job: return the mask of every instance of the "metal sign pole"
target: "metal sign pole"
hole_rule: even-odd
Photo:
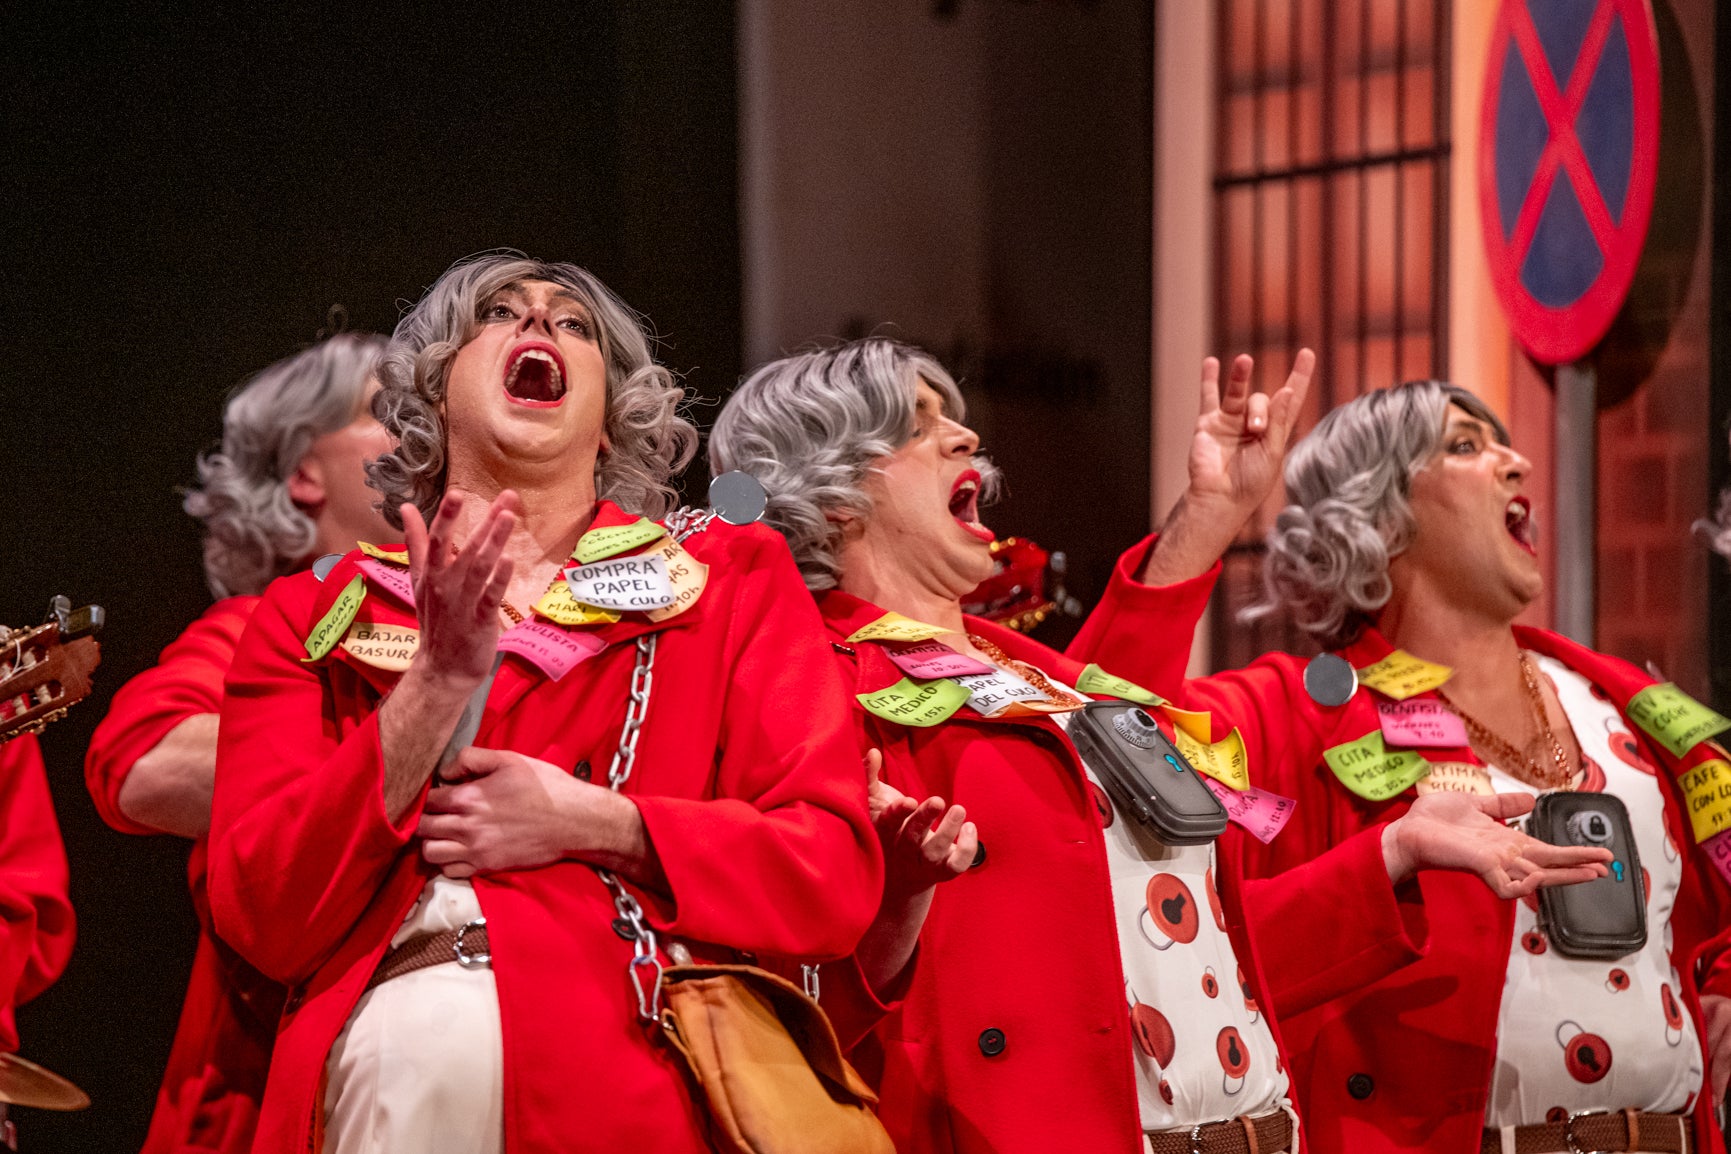
[[[1555,403],[1555,545],[1556,579],[1555,626],[1558,631],[1586,647],[1594,645],[1596,542],[1596,369],[1585,360],[1559,365],[1556,372]]]

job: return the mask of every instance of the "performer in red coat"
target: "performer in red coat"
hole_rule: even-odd
[[[1289,830],[1266,847],[1241,838],[1228,844],[1249,878],[1245,903],[1253,930],[1284,947],[1263,957],[1290,1047],[1309,1137],[1323,1151],[1723,1150],[1713,1112],[1727,1079],[1726,888],[1708,858],[1726,855],[1719,828],[1731,819],[1712,804],[1725,753],[1708,739],[1731,724],[1627,665],[1513,620],[1542,590],[1525,487],[1531,471],[1495,416],[1470,392],[1420,381],[1362,397],[1328,415],[1285,464],[1288,504],[1269,535],[1268,605],[1286,610],[1327,651],[1313,660],[1275,653],[1240,671],[1184,682],[1185,644],[1219,568],[1212,564],[1243,520],[1178,508],[1161,538],[1128,553],[1071,654],[1130,667],[1181,706],[1211,714],[1210,741],[1241,747],[1256,781],[1296,802]],[[1641,887],[1647,943],[1611,959],[1582,956],[1555,924],[1542,920],[1531,889],[1545,856],[1486,855],[1481,844],[1534,806],[1534,796],[1561,790],[1603,792],[1625,806],[1639,863],[1605,852],[1611,872],[1603,884]],[[1318,998],[1319,986],[1360,961],[1338,947],[1340,921],[1393,880],[1411,921],[1428,926],[1427,945],[1383,978],[1367,974],[1344,994]]]
[[[582,268],[490,255],[453,266],[401,323],[382,366],[381,414],[400,446],[373,466],[373,479],[405,521],[406,550],[368,545],[325,570],[276,582],[256,610],[226,687],[213,818],[211,896],[217,930],[260,969],[293,987],[277,1040],[256,1151],[706,1151],[705,1111],[652,1018],[656,991],[650,967],[633,967],[633,915],[711,958],[746,951],[807,959],[848,954],[871,918],[882,871],[840,683],[784,544],[765,528],[652,522],[693,442],[672,377],[653,362],[637,317]]]
[[[15,1053],[20,1049],[14,1009],[44,991],[64,971],[75,941],[75,919],[69,899],[67,861],[36,737],[24,734],[0,745],[0,879],[0,1021],[0,1053]]]
[[[85,765],[89,789],[104,820],[121,832],[143,835],[167,833],[193,839],[187,876],[201,933],[181,1017],[143,1150],[147,1153],[250,1150],[283,991],[212,935],[205,880],[217,727],[223,683],[250,615],[269,580],[307,565],[314,557],[390,533],[366,484],[363,462],[389,448],[389,438],[367,408],[372,373],[385,342],[381,337],[341,334],[259,372],[227,402],[222,449],[199,462],[201,485],[186,498],[186,510],[205,524],[205,578],[219,600],[164,651],[158,664],[124,684],[92,738]]]
[[[963,615],[959,601],[992,569],[991,532],[978,521],[978,502],[996,477],[962,420],[962,400],[950,376],[926,354],[888,340],[870,339],[778,361],[755,372],[728,401],[711,438],[712,467],[754,472],[771,494],[766,518],[787,536],[827,624],[837,663],[855,688],[861,747],[882,752],[882,778],[872,798],[887,845],[889,880],[879,914],[854,961],[822,982],[830,1013],[853,1028],[874,1027],[855,1054],[882,1084],[880,1114],[904,1151],[1185,1150],[1223,1151],[1247,1149],[1247,1128],[1263,1152],[1294,1148],[1278,1029],[1268,1016],[1262,965],[1271,940],[1245,933],[1235,867],[1208,845],[1164,844],[1115,803],[1068,737],[1088,699],[1153,701],[1152,695],[1096,666],[1083,667],[1021,635]],[[1214,424],[1197,433],[1215,452],[1197,482],[1237,494],[1282,447],[1313,362],[1307,352],[1279,397],[1279,420]],[[1391,890],[1334,928],[1337,951],[1393,963],[1417,951]],[[1246,818],[1271,837],[1266,818]]]

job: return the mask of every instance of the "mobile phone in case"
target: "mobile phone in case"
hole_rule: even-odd
[[[1225,830],[1228,813],[1150,715],[1136,705],[1119,701],[1101,701],[1088,703],[1071,721],[1068,732],[1080,756],[1102,783],[1114,802],[1153,830],[1163,844],[1171,846],[1199,845],[1211,842]]]
[[[1641,950],[1647,942],[1646,896],[1644,880],[1627,808],[1616,796],[1596,792],[1561,792],[1539,795],[1526,827],[1534,838],[1556,845],[1594,846],[1609,849],[1613,855],[1607,876],[1589,882],[1540,888],[1538,892],[1540,926],[1559,953],[1571,957],[1606,960],[1617,959]]]

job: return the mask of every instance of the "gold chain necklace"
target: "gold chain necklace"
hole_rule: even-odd
[[[1079,699],[1055,686],[1038,669],[1010,657],[1003,650],[987,639],[970,633],[966,635],[971,644],[984,653],[995,663],[1015,673],[1031,684],[1055,704],[1071,708],[1079,708],[1082,703]]]
[[[1437,694],[1463,721],[1474,743],[1490,751],[1496,764],[1510,773],[1541,789],[1567,790],[1571,788],[1576,771],[1570,766],[1567,753],[1548,721],[1544,700],[1538,682],[1537,673],[1529,656],[1523,649],[1519,654],[1525,692],[1534,720],[1554,763],[1554,769],[1547,767],[1524,749],[1520,749],[1469,714],[1439,690]]]

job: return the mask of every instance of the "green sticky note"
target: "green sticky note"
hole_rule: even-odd
[[[1672,682],[1646,687],[1631,699],[1627,711],[1630,719],[1663,745],[1675,756],[1681,757],[1696,744],[1731,728],[1731,720],[1689,697]]]
[[[1412,751],[1391,751],[1386,749],[1380,728],[1357,740],[1333,747],[1324,752],[1325,760],[1338,779],[1355,794],[1373,801],[1387,800],[1409,788],[1428,773],[1430,764],[1419,754]]]
[[[1164,703],[1164,698],[1134,683],[1107,673],[1097,664],[1089,663],[1075,682],[1075,689],[1084,694],[1110,696],[1144,705],[1158,705]]]
[[[326,613],[314,627],[305,640],[305,647],[308,654],[306,661],[317,661],[328,655],[339,643],[356,616],[364,598],[365,584],[363,577],[357,573],[347,584]]]
[[[608,558],[640,547],[665,535],[664,527],[646,518],[640,518],[635,522],[625,525],[609,526],[590,530],[581,537],[573,555],[580,563],[588,563]]]
[[[970,698],[969,690],[949,679],[918,681],[905,677],[893,685],[875,692],[858,694],[857,698],[868,711],[886,720],[903,725],[927,727],[938,724],[952,716]]]

